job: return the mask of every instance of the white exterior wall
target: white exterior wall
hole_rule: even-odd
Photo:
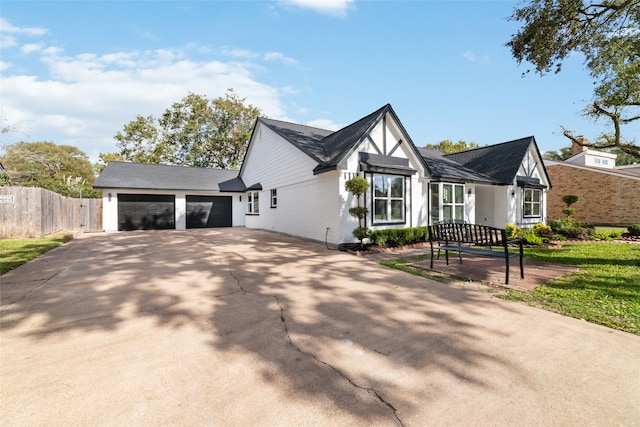
[[[339,172],[335,171],[314,175],[313,170],[318,164],[294,146],[266,127],[260,125],[255,131],[242,171],[241,177],[248,187],[259,183],[262,187],[259,196],[259,215],[247,215],[247,195],[243,197],[242,212],[246,215],[245,222],[247,228],[262,229],[294,235],[319,241],[325,241],[325,235],[330,243],[339,244],[340,208],[343,202],[338,188]],[[277,208],[271,208],[271,189],[277,189]]]
[[[118,231],[118,194],[142,194],[173,195],[175,198],[175,224],[176,230],[186,230],[186,195],[232,196],[232,226],[244,226],[244,214],[245,210],[244,205],[239,201],[241,194],[237,193],[206,192],[200,191],[151,190],[111,189],[103,189],[103,227],[105,232],[113,232]]]

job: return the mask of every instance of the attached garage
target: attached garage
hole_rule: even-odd
[[[145,230],[175,229],[175,195],[145,194],[118,194],[118,231]]]
[[[204,196],[186,195],[186,229],[199,228],[232,227],[232,196]]]
[[[238,171],[221,169],[120,162],[109,162],[92,186],[103,191],[103,223],[105,231],[118,231],[172,229],[178,230],[208,228],[245,226],[245,206],[241,200],[247,189],[243,181],[238,176]]]

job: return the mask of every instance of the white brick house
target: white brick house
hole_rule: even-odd
[[[104,227],[108,231],[147,228],[190,228],[224,226],[242,226],[275,231],[334,244],[353,242],[352,230],[359,224],[347,211],[357,203],[344,188],[346,181],[356,175],[364,177],[371,186],[361,200],[369,210],[365,223],[371,229],[424,226],[442,220],[455,219],[501,227],[508,223],[523,225],[546,221],[546,192],[550,183],[534,138],[530,137],[447,156],[416,147],[389,104],[336,132],[259,117],[254,128],[241,169],[237,171],[126,163],[109,163],[93,186],[103,190]],[[159,221],[166,216],[174,221]]]

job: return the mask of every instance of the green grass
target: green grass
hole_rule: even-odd
[[[528,292],[509,290],[499,297],[511,300],[522,301],[530,305],[542,308],[628,332],[640,335],[640,245],[634,244],[567,244],[558,249],[526,248],[526,258],[539,261],[561,263],[580,267],[577,271],[569,275],[563,276],[545,285]]]
[[[565,244],[560,249],[542,248],[525,248],[525,258],[542,262],[562,263],[579,267],[576,272],[561,277],[531,291],[524,292],[509,289],[496,295],[500,298],[524,302],[530,305],[628,332],[640,335],[640,244],[596,243],[588,244]],[[409,264],[429,258],[427,255],[380,262],[382,265],[441,281],[447,281],[447,276],[439,278]]]
[[[42,238],[24,239],[4,239],[0,240],[0,276],[9,271],[70,240],[72,236],[66,233],[62,233]]]

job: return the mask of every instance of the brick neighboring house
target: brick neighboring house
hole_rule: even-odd
[[[577,195],[580,199],[570,207],[577,211],[572,217],[578,220],[584,221],[592,225],[625,226],[640,222],[640,173],[636,173],[634,167],[615,167],[615,155],[574,146],[574,155],[569,159],[563,162],[545,160],[545,165],[550,179],[553,183],[553,188],[548,191],[547,202],[548,220],[566,217],[561,211],[567,206],[562,201],[563,196],[569,194]]]

